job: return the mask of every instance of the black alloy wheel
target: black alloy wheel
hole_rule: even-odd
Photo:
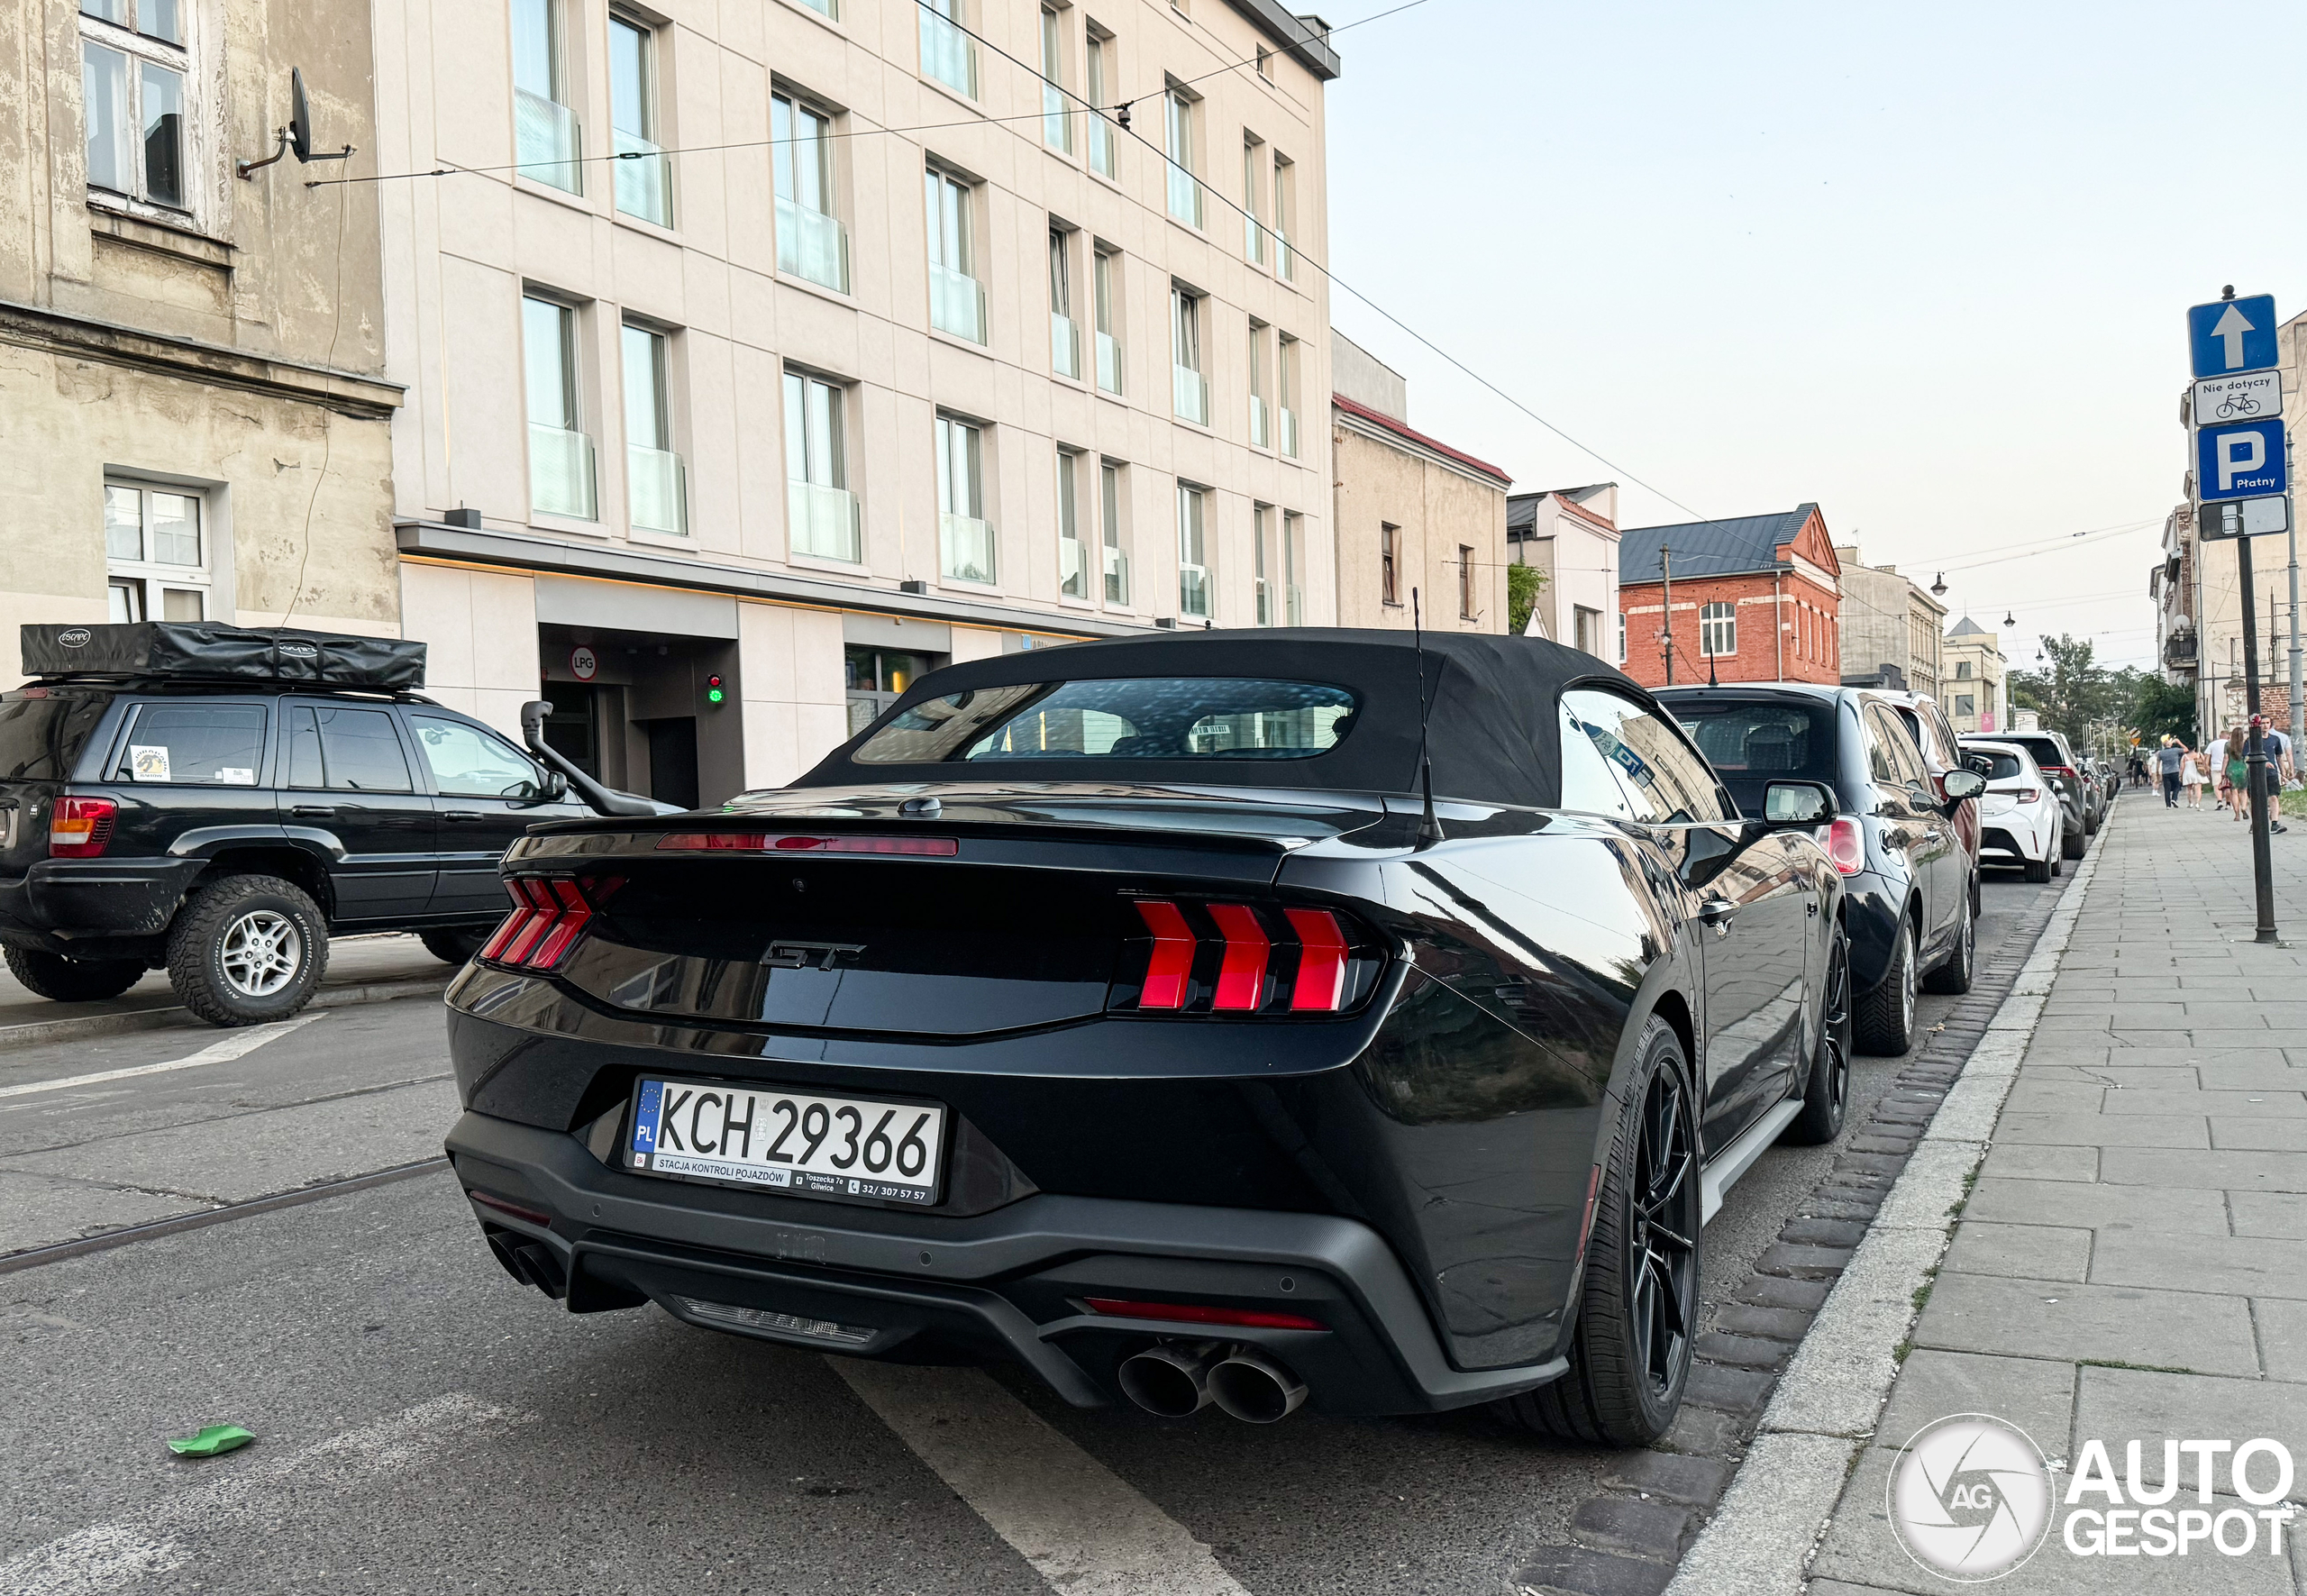
[[[1924,990],[1936,994],[1960,995],[1967,993],[1973,985],[1975,949],[1975,917],[1973,895],[1967,890],[1964,894],[1954,950],[1923,980]]]
[[[1781,1139],[1792,1145],[1814,1145],[1832,1142],[1843,1127],[1847,1111],[1854,1024],[1847,934],[1837,926],[1830,945],[1821,998],[1819,1039],[1805,1087],[1802,1110],[1791,1123]]]
[[[1914,1043],[1917,984],[1915,944],[1911,920],[1902,916],[1882,980],[1874,988],[1860,995],[1856,1005],[1856,1029],[1858,1050],[1875,1056],[1899,1056],[1908,1052]]]
[[[1701,1181],[1689,1072],[1681,1044],[1671,1027],[1655,1016],[1646,1025],[1606,1161],[1588,1243],[1580,1310],[1571,1336],[1568,1372],[1550,1385],[1493,1405],[1500,1417],[1525,1427],[1591,1445],[1636,1447],[1655,1440],[1672,1426],[1687,1383],[1697,1323],[1701,1242]]]

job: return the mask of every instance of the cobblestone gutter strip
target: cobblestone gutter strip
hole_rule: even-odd
[[[1896,1355],[1919,1310],[1915,1299],[1945,1250],[1957,1208],[2018,1068],[2098,859],[2096,845],[2057,898],[2033,912],[1975,972],[1974,985],[1927,1044],[1907,1062],[1866,1122],[1852,1129],[1834,1163],[1694,1348],[1695,1361],[1681,1418],[1656,1448],[1628,1454],[1571,1518],[1572,1544],[1539,1548],[1514,1580],[1538,1596],[1801,1596],[1806,1559],[1842,1491],[1850,1462],[1872,1428],[1897,1370]]]
[[[1899,1360],[2039,1018],[2102,854],[2096,845],[2058,900],[2031,953],[1965,1059],[1940,1064],[1927,1054],[1905,1074],[1931,1077],[1935,1085],[1900,1090],[1885,1099],[1909,1099],[1914,1135],[1867,1228],[1780,1382],[1733,1485],[1667,1589],[1675,1596],[1803,1596],[1809,1562],[1860,1450],[1870,1439],[1899,1368]]]

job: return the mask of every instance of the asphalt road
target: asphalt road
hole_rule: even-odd
[[[575,1318],[502,1274],[445,1172],[0,1274],[0,1403],[12,1417],[11,1467],[0,1475],[0,1596],[119,1591],[1042,1592],[1281,1596],[1283,1591],[1506,1593],[1530,1548],[1564,1538],[1566,1517],[1612,1459],[1509,1432],[1478,1411],[1425,1420],[1336,1421],[1308,1409],[1272,1427],[1067,1409],[1008,1370],[883,1370],[688,1329],[655,1309]],[[56,1089],[41,1084],[228,1053],[251,1034],[173,1029],[0,1054],[0,1271],[6,1254],[431,1157],[455,1108],[436,1003],[409,1000],[331,1011],[229,1058]],[[1709,1291],[1733,1287],[1820,1176],[1834,1150],[1776,1148],[1745,1178],[1707,1232]],[[244,1424],[260,1441],[227,1457],[180,1462],[162,1441],[214,1421]],[[2046,889],[1990,876],[1979,945],[1989,952]],[[1850,1119],[1863,1121],[1898,1061],[1859,1060]],[[1927,1027],[1952,1001],[1924,998]]]

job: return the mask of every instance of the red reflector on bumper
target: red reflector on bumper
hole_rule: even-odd
[[[658,851],[810,853],[883,855],[953,856],[958,853],[958,840],[951,837],[913,836],[817,835],[725,832],[666,834],[657,844]]]
[[[1284,913],[1301,943],[1300,960],[1290,1006],[1293,1010],[1336,1010],[1342,1006],[1349,947],[1335,916],[1327,910],[1290,908]]]
[[[1099,1316],[1262,1328],[1321,1330],[1327,1327],[1317,1320],[1296,1315],[1258,1310],[1092,1297],[1083,1300],[1088,1307]]]
[[[1213,1005],[1218,1010],[1254,1009],[1260,1005],[1271,943],[1254,911],[1243,904],[1211,904],[1207,907],[1224,939],[1223,958]]]
[[[474,1202],[541,1227],[550,1228],[551,1216],[475,1189],[468,1189],[466,1195]]]
[[[1187,996],[1196,945],[1194,935],[1175,904],[1165,901],[1139,899],[1135,907],[1154,938],[1154,945],[1139,1002],[1141,1008],[1172,1009],[1182,1008]]]

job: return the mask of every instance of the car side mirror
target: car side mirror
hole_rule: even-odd
[[[1773,780],[1766,785],[1764,802],[1764,823],[1772,828],[1817,825],[1833,819],[1837,810],[1834,792],[1823,783],[1801,780]]]
[[[543,773],[543,792],[547,801],[557,802],[566,799],[569,793],[569,783],[567,778],[558,771],[547,771]]]
[[[1986,782],[1979,773],[1971,770],[1948,771],[1941,780],[1941,786],[1948,803],[1955,804],[1978,796],[1985,790]]]

